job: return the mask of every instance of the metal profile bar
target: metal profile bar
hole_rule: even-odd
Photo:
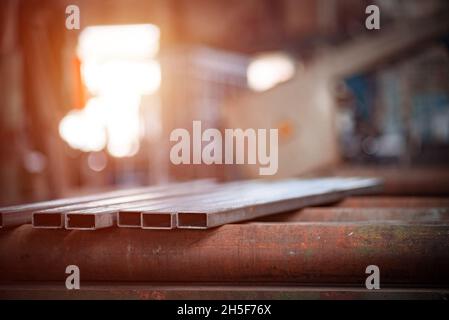
[[[224,188],[214,193],[205,195],[196,195],[182,200],[178,199],[164,209],[159,208],[141,211],[141,226],[144,226],[142,219],[146,220],[145,227],[149,228],[151,224],[147,222],[153,218],[157,221],[160,215],[166,215],[167,221],[174,212],[178,212],[177,228],[205,229],[227,223],[252,219],[260,216],[297,209],[306,206],[335,202],[340,200],[349,193],[364,193],[379,186],[379,181],[374,179],[334,178],[322,178],[320,179],[292,179],[269,182],[247,184],[239,188]],[[155,212],[159,216],[152,216]]]
[[[77,213],[71,213],[65,214],[65,228],[69,230],[95,230],[110,227],[114,225],[114,219],[116,211],[112,211],[110,212],[93,214]]]
[[[0,227],[5,227],[14,226],[31,222],[33,212],[55,208],[96,201],[126,196],[160,190],[167,186],[153,186],[151,187],[146,187],[129,189],[112,191],[104,193],[79,197],[68,198],[45,201],[21,205],[6,207],[0,209],[1,224]],[[53,220],[50,227],[56,223]]]
[[[131,228],[140,228],[141,226],[141,210],[120,210],[117,214],[117,225],[118,227]]]
[[[138,195],[113,199],[109,199],[104,201],[98,201],[59,208],[55,208],[34,213],[33,216],[33,226],[37,228],[47,228],[56,229],[68,226],[69,229],[82,227],[76,223],[70,222],[70,217],[80,213],[93,214],[98,210],[100,214],[104,208],[115,205],[116,210],[103,214],[109,215],[116,214],[119,216],[111,219],[104,218],[92,228],[82,228],[82,230],[92,230],[110,227],[117,221],[118,227],[141,227],[140,211],[136,209],[128,211],[124,210],[136,207],[158,209],[167,207],[167,203],[179,200],[180,201],[185,197],[193,197],[207,192],[209,194],[222,194],[234,189],[260,184],[262,182],[253,180],[223,184],[216,184],[210,180],[197,180],[199,181],[188,182],[170,185],[159,193]],[[49,225],[35,224],[34,221],[40,221],[34,219],[34,217],[41,216],[48,217],[49,221],[53,215],[59,215],[63,225]],[[85,217],[85,219],[92,222],[93,218]],[[77,218],[76,221],[82,221],[84,218]],[[67,222],[67,213],[69,213],[69,222]],[[161,199],[165,199],[161,204]]]
[[[161,206],[155,206],[140,208],[140,226],[142,229],[175,229],[178,225],[177,221],[178,217],[177,212],[181,210],[185,210],[190,207],[195,207],[195,204],[200,200],[202,204],[215,205],[225,199],[229,201],[235,201],[235,193],[229,190],[224,190],[221,192],[203,195],[197,195],[174,199],[168,203],[165,203]],[[172,223],[170,225],[166,224],[161,228],[160,223],[161,220]],[[129,212],[123,211],[125,212],[119,212],[119,216],[122,213],[128,214]]]
[[[81,210],[75,210],[64,213],[65,228],[69,230],[94,230],[106,228],[114,226],[116,223],[117,215],[121,210],[125,210],[127,209],[132,210],[133,207],[149,206],[151,204],[154,206],[165,206],[167,199],[155,199],[153,200],[144,200],[132,203],[123,203],[121,204]]]
[[[36,212],[32,214],[32,223],[33,227],[37,228],[52,229],[59,229],[64,227],[64,217],[62,213],[61,214],[57,213]]]
[[[206,190],[210,190],[211,193],[218,193],[215,188],[211,188],[211,186],[206,185],[199,188],[181,188],[178,190],[172,190],[158,197],[134,197],[133,200],[140,199],[144,200],[120,203],[113,205],[103,206],[97,207],[94,205],[78,210],[69,210],[63,213],[65,223],[64,224],[65,228],[71,230],[94,230],[106,228],[114,226],[118,218],[120,212],[139,213],[139,227],[141,227],[140,211],[144,208],[147,210],[151,209],[155,210],[164,209],[173,206],[173,204],[189,199],[195,199],[198,197],[205,197],[202,193]],[[163,225],[162,229],[170,229],[176,227],[176,217],[171,217],[169,221],[173,224],[169,226]],[[160,229],[161,217],[157,217],[154,223],[155,229]],[[150,222],[147,222],[147,228],[150,228]]]
[[[159,191],[174,185],[179,185],[183,184],[196,186],[205,183],[211,185],[215,182],[209,178],[204,180],[199,180],[185,183],[161,185],[157,186],[143,187],[128,189],[111,191],[92,195],[44,201],[26,204],[11,206],[0,208],[0,228],[7,227],[11,227],[32,222],[32,218],[33,212],[84,203],[114,198]]]
[[[121,213],[126,212],[125,218],[125,222],[139,221],[138,227],[142,227],[140,211],[145,210],[157,210],[169,208],[178,203],[204,197],[203,191],[209,191],[208,195],[215,194],[220,199],[219,193],[225,196],[227,187],[222,188],[207,186],[203,186],[200,188],[183,188],[179,190],[172,190],[159,197],[139,197],[140,201],[126,202],[108,206],[97,207],[93,205],[79,210],[71,210],[64,212],[65,228],[71,230],[95,230],[114,226],[119,219]],[[170,213],[166,218],[167,223],[161,225],[162,214],[159,216],[155,216],[155,221],[151,223],[151,217],[146,218],[145,229],[171,229],[176,227],[176,215],[174,218]],[[132,215],[137,213],[139,215],[138,219]],[[209,201],[216,201],[215,196],[214,198]],[[139,199],[136,196],[133,200]]]
[[[285,199],[269,202],[264,202],[253,204],[243,204],[237,208],[231,207],[223,207],[219,209],[213,208],[206,208],[202,211],[198,210],[187,210],[178,212],[178,228],[191,229],[206,229],[223,225],[228,223],[232,223],[250,220],[256,218],[297,209],[309,206],[334,202],[340,200],[345,196],[340,192],[334,192],[328,195],[312,196],[306,196],[299,198]]]
[[[178,211],[178,228],[197,229],[205,229],[218,226],[229,223],[244,221],[272,214],[289,211],[315,205],[319,205],[338,201],[350,194],[365,193],[371,190],[377,190],[380,185],[380,181],[376,179],[357,179],[333,178],[335,179],[290,180],[284,183],[276,183],[264,188],[259,188],[249,196],[239,200],[227,201],[211,205],[200,205],[196,208]],[[236,198],[240,195],[236,194]]]
[[[233,182],[219,185],[213,189],[209,188],[205,194],[196,194],[182,195],[178,197],[171,198],[163,202],[154,203],[144,206],[122,209],[117,214],[117,226],[121,227],[130,228],[160,229],[160,223],[161,219],[167,222],[162,229],[172,229],[177,227],[177,216],[173,217],[177,210],[181,209],[185,209],[190,206],[194,206],[198,202],[211,204],[225,199],[230,200],[235,200],[235,191],[251,187],[253,188],[267,182],[265,181],[250,180],[246,181]],[[172,223],[169,227],[168,220]]]
[[[141,229],[164,229],[168,230],[176,228],[177,224],[177,217],[176,213],[169,213],[171,214],[163,213],[160,214],[155,212],[150,214],[141,214]]]
[[[198,207],[199,202],[203,207],[206,206],[209,208],[220,207],[225,203],[231,204],[235,202],[237,194],[244,197],[251,198],[255,192],[264,192],[274,184],[266,181],[251,181],[238,184],[234,183],[223,184],[220,188],[206,194],[190,195],[175,198],[160,205],[154,205],[122,211],[119,214],[137,213],[139,210],[141,219],[139,226],[144,229],[160,229],[158,225],[161,219],[172,222],[176,224],[171,225],[170,230],[177,227],[177,218],[172,218],[178,211],[187,210]],[[278,181],[276,184],[283,183]],[[167,225],[164,229],[168,229]]]
[[[33,227],[38,228],[56,229],[65,227],[65,218],[64,214],[68,212],[76,212],[91,209],[121,204],[127,204],[149,202],[146,200],[160,199],[172,196],[202,192],[205,190],[213,190],[215,184],[207,180],[200,180],[187,183],[183,183],[167,185],[158,187],[155,191],[123,196],[102,200],[93,201],[84,203],[77,203],[72,205],[37,211],[32,214],[32,221]],[[104,219],[99,220],[103,221]]]

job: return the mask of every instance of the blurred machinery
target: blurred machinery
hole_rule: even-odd
[[[368,73],[364,73],[347,78],[344,86],[340,88],[340,111],[339,115],[340,133],[343,156],[349,161],[361,163],[365,162],[390,164],[394,163],[432,165],[441,165],[449,161],[449,98],[447,85],[449,78],[449,57],[444,43],[437,43],[407,59]]]
[[[418,145],[421,148],[438,137],[445,139],[447,129],[447,86],[445,80],[449,75],[446,68],[449,58],[447,50],[434,52],[434,58],[439,69],[426,68],[427,77],[418,77],[424,72],[422,65],[426,60],[422,58],[414,58],[422,64],[410,62],[403,65],[407,74],[399,73],[395,78],[399,83],[399,87],[393,83],[384,84],[380,91],[375,93],[364,78],[349,77],[347,84],[354,94],[354,108],[345,111],[355,113],[340,124],[347,127],[337,128],[337,109],[338,101],[334,90],[339,81],[354,74],[370,70],[382,70],[381,64],[394,63],[398,58],[410,55],[442,40],[449,30],[449,25],[445,18],[434,19],[425,26],[407,23],[395,25],[377,35],[370,37],[362,37],[319,56],[289,82],[264,93],[247,95],[236,105],[227,105],[228,122],[231,127],[254,128],[280,128],[279,165],[279,176],[288,176],[308,173],[337,165],[340,161],[341,148],[344,155],[349,155],[350,149],[359,149],[366,155],[379,155],[383,152],[396,152],[396,158],[409,158]],[[358,143],[353,140],[360,138],[360,132],[351,131],[356,125],[367,130]],[[391,124],[404,128],[395,137],[391,130]],[[383,107],[376,107],[373,103],[373,97],[378,97]],[[257,176],[256,172],[249,166],[246,175]],[[394,100],[398,95],[402,97],[399,106]],[[338,144],[337,139],[341,131],[342,143]],[[376,117],[381,124],[375,129]],[[383,131],[385,135],[378,134]]]

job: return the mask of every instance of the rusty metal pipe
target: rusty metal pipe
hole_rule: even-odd
[[[363,287],[366,279],[365,268],[373,264],[379,266],[381,273],[381,286],[397,286],[412,285],[418,287],[432,286],[449,287],[449,225],[376,224],[360,222],[356,223],[255,223],[227,225],[211,230],[178,230],[168,233],[164,231],[118,228],[112,228],[91,232],[57,230],[51,231],[36,229],[26,225],[0,233],[0,282],[29,280],[42,281],[65,281],[65,267],[74,264],[80,267],[82,281],[138,281],[161,282],[224,282],[257,283],[350,284]]]
[[[382,288],[378,290],[369,290],[359,287],[338,287],[296,286],[287,284],[281,285],[273,285],[261,284],[253,285],[231,284],[186,283],[164,284],[144,283],[84,282],[79,290],[68,290],[58,283],[46,282],[48,283],[27,283],[0,285],[0,299],[16,300],[21,299],[55,300],[64,299],[81,299],[85,300],[100,299],[140,300],[144,299],[153,300],[254,300],[343,300],[377,299],[384,300],[446,300],[449,295],[449,289],[433,288]]]

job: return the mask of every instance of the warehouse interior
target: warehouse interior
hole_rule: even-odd
[[[449,290],[449,3],[444,0],[195,0],[5,0],[0,5],[0,212],[4,212],[0,234],[0,299],[435,299],[448,299]],[[63,230],[43,229],[36,214],[59,205],[26,212],[27,220],[18,224],[16,206],[60,199],[86,199],[95,195],[131,196],[155,191],[179,197],[197,210],[201,200],[216,209],[220,201],[234,206],[264,197],[272,200],[234,220],[171,214],[167,219],[170,227],[184,223],[196,230],[145,230],[145,216],[139,213],[139,228],[119,228],[132,223],[136,209],[123,219],[108,214],[104,229],[96,219],[92,230]],[[214,150],[215,162],[208,163],[200,156],[207,144],[199,138],[200,157],[195,160],[195,146],[187,148],[193,159],[179,164],[172,160],[175,129],[186,129],[195,145],[194,123],[201,123],[201,129],[276,130],[277,144],[269,143],[277,161],[270,175],[262,175],[260,157],[251,162],[250,149],[242,162],[225,160],[224,141]],[[69,264],[81,267],[81,290],[68,290],[65,284]],[[381,288],[366,289],[367,266],[379,265]],[[379,8],[379,28],[368,28],[369,6]],[[308,182],[321,193],[308,195],[307,202],[291,189],[308,188]],[[8,209],[13,213],[12,226],[6,226]],[[295,205],[283,201],[294,193]],[[72,229],[64,213],[65,229]],[[136,197],[140,204],[148,198]]]

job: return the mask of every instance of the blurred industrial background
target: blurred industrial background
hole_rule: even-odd
[[[280,129],[278,177],[303,176],[332,172],[360,172],[380,169],[383,174],[417,178],[432,184],[447,178],[446,167],[449,162],[449,58],[448,45],[449,3],[444,0],[245,0],[212,1],[208,0],[2,0],[0,7],[0,205],[54,198],[131,185],[144,185],[209,177],[227,180],[258,177],[251,166],[215,165],[192,165],[174,166],[169,159],[169,134],[173,128],[191,128],[192,120],[201,120],[204,127],[227,128],[276,128]],[[365,8],[371,4],[379,5],[381,15],[381,30],[367,30]],[[76,5],[80,8],[81,27],[78,31],[65,28],[67,5]]]

